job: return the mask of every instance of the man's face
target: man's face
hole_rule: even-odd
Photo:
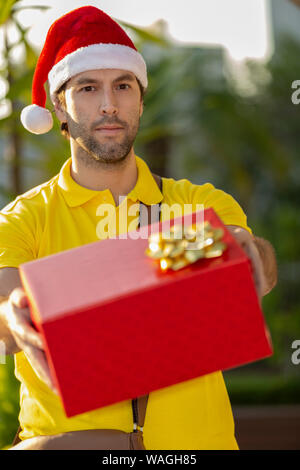
[[[87,164],[96,162],[107,163],[116,163],[126,159],[132,147],[138,131],[140,118],[143,111],[143,106],[140,89],[135,76],[132,72],[116,69],[105,69],[83,72],[71,78],[67,84],[65,91],[65,110],[56,111],[59,119],[67,122],[71,140],[78,148],[77,154]]]

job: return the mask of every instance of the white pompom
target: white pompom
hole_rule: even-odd
[[[34,104],[26,107],[22,110],[20,119],[24,127],[30,132],[36,134],[42,134],[46,133],[52,129],[53,125],[53,120],[52,115],[48,109],[39,106]]]

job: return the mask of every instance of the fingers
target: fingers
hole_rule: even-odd
[[[15,288],[11,293],[8,303],[8,325],[17,345],[24,353],[28,361],[38,377],[42,381],[55,393],[58,393],[56,388],[53,383],[50,373],[50,371],[44,351],[44,343],[41,334],[36,331],[32,326],[29,305],[27,297],[23,288]]]
[[[240,244],[250,259],[251,260],[252,270],[256,288],[257,293],[260,303],[264,294],[265,295],[267,288],[264,270],[262,261],[258,250],[254,242],[255,238],[246,230],[240,227],[234,226],[227,226],[227,227],[231,233]]]
[[[10,304],[10,315],[9,326],[11,331],[17,344],[20,346],[19,342],[25,342],[30,344],[38,348],[43,350],[44,346],[42,338],[40,334],[32,327],[28,318],[28,309],[19,309]]]
[[[265,276],[264,273],[262,261],[260,257],[259,253],[254,243],[246,243],[242,245],[249,257],[251,261],[253,270],[253,275],[255,283],[258,296],[260,300],[261,300],[265,292],[266,286]]]
[[[35,348],[29,344],[23,343],[22,349],[28,361],[38,377],[42,381],[55,393],[58,394],[58,392],[52,380],[49,367],[47,361],[45,353],[39,349]]]
[[[16,288],[11,292],[10,297],[11,300],[14,305],[19,308],[24,308],[29,307],[29,305],[27,297],[23,288],[19,287],[17,288]]]
[[[40,349],[44,349],[44,344],[41,335],[31,326],[32,324],[30,317],[30,312],[29,307],[18,307],[18,305],[25,306],[28,301],[26,297],[18,288],[18,292],[16,288],[12,292],[8,302],[8,322],[11,333],[12,333],[17,344],[20,348],[20,341],[28,343]]]

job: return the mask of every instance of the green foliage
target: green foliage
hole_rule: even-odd
[[[10,19],[12,8],[19,0],[1,0],[0,5],[0,26],[7,22]]]
[[[132,33],[130,34],[134,33],[140,46],[143,44],[147,43],[156,44],[163,47],[168,46],[170,45],[169,41],[162,37],[144,28],[141,28],[123,21],[118,21],[121,26],[125,29],[127,29]]]
[[[300,382],[298,377],[290,376],[281,376],[277,375],[273,376],[260,375],[248,374],[250,375],[241,374],[235,375],[225,371],[224,377],[231,403],[235,405],[270,405],[289,404],[291,403],[296,404],[300,403]]]
[[[14,375],[14,359],[10,356],[6,356],[6,364],[0,364],[0,449],[7,445],[11,445],[19,425],[18,420],[19,408],[20,410],[19,401],[19,382]]]
[[[1,74],[8,84],[7,91],[4,99],[11,104],[11,113],[6,119],[0,119],[0,138],[4,144],[0,148],[0,169],[2,173],[9,172],[12,176],[11,180],[7,180],[5,185],[0,183],[0,193],[3,201],[7,201],[18,194],[38,184],[58,171],[62,163],[69,154],[69,144],[61,138],[58,123],[55,124],[53,135],[34,136],[24,129],[20,121],[20,111],[31,102],[31,88],[33,75],[38,56],[28,41],[26,36],[28,30],[23,28],[19,22],[16,13],[24,8],[33,8],[43,10],[50,8],[41,6],[25,7],[15,2],[5,2],[5,14],[2,29],[5,40],[3,55],[6,64]],[[14,48],[21,44],[23,45],[24,53],[22,60],[18,63],[12,62],[11,55]],[[12,42],[8,38],[7,25],[13,25],[20,36]],[[31,169],[31,176],[30,181],[24,183],[24,173]],[[50,110],[54,107],[48,99],[47,105]]]

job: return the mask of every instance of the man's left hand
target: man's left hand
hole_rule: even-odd
[[[269,292],[268,283],[265,274],[264,270],[263,261],[261,257],[258,249],[255,242],[255,237],[248,232],[247,230],[237,226],[231,225],[226,225],[226,227],[242,247],[250,259],[252,266],[254,279],[257,293],[260,303],[263,296]]]

